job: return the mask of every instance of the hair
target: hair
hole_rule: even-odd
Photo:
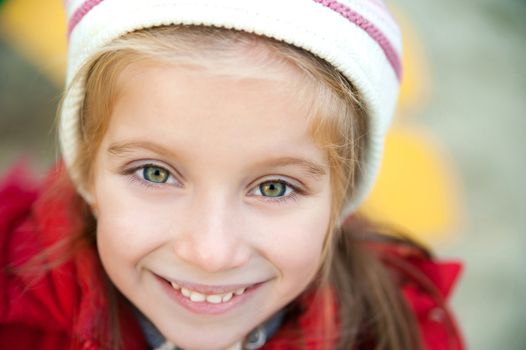
[[[102,48],[98,55],[85,64],[75,79],[84,79],[85,98],[80,110],[78,153],[73,165],[81,175],[80,186],[88,186],[92,183],[94,158],[108,126],[113,104],[119,93],[119,78],[126,67],[135,62],[148,61],[209,68],[210,74],[227,75],[241,78],[260,77],[272,78],[272,70],[281,65],[298,70],[300,79],[290,87],[307,102],[308,119],[314,141],[328,153],[332,193],[331,218],[323,249],[323,263],[309,290],[319,291],[328,286],[333,287],[338,305],[339,335],[337,349],[350,349],[369,344],[370,348],[402,350],[423,348],[414,317],[390,274],[379,258],[370,252],[364,243],[370,235],[370,226],[355,224],[363,221],[351,220],[349,225],[339,225],[340,213],[344,203],[352,196],[359,178],[359,167],[364,153],[367,128],[367,110],[360,102],[360,95],[353,85],[328,63],[309,52],[276,40],[234,30],[200,26],[163,26],[129,33]],[[95,232],[93,221],[87,214],[88,223],[75,237],[93,244]],[[109,286],[110,301],[116,299],[117,291]],[[249,65],[238,64],[230,65],[221,63],[237,62],[248,59]],[[119,336],[114,336],[112,348],[119,348]],[[326,322],[329,329],[334,322],[334,316]],[[112,326],[118,331],[116,320]]]

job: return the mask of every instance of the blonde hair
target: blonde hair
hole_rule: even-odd
[[[409,349],[408,344],[415,344],[413,328],[396,325],[401,322],[412,323],[401,297],[379,265],[365,258],[359,261],[356,245],[349,243],[342,244],[342,240],[348,240],[339,225],[341,208],[352,195],[357,181],[358,168],[364,151],[365,134],[367,130],[366,110],[360,103],[360,98],[351,83],[329,64],[306,51],[278,41],[243,32],[219,28],[196,26],[168,26],[141,30],[127,34],[103,48],[98,55],[84,65],[78,76],[85,76],[85,99],[80,113],[78,154],[73,165],[83,177],[79,180],[82,186],[88,186],[92,183],[93,160],[108,126],[113,104],[119,92],[119,77],[124,69],[132,63],[145,60],[173,64],[204,67],[214,74],[243,77],[259,77],[272,78],[272,70],[284,65],[299,70],[301,78],[292,86],[300,98],[307,103],[307,119],[315,142],[326,151],[329,159],[332,191],[331,220],[323,251],[323,263],[314,288],[320,288],[330,283],[342,286],[337,293],[342,304],[340,312],[341,326],[346,328],[341,334],[340,346],[343,350],[356,343],[363,314],[353,315],[351,309],[356,309],[356,301],[364,297],[378,315],[372,326],[379,338],[379,343],[390,349]],[[371,286],[364,283],[360,292],[354,288],[345,288],[357,278],[369,278]],[[369,287],[377,294],[371,297],[365,296]],[[245,59],[250,59],[251,65],[238,64]],[[349,270],[347,263],[359,265]],[[379,275],[370,273],[371,269],[380,271]],[[352,293],[352,298],[340,293]],[[380,329],[386,330],[385,336]]]

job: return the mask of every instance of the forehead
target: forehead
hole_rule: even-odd
[[[108,134],[113,143],[126,140],[160,142],[193,158],[212,153],[224,158],[225,153],[233,153],[260,156],[274,153],[286,155],[319,152],[312,139],[308,121],[308,105],[303,97],[297,94],[292,83],[299,73],[293,70],[283,69],[281,73],[275,72],[266,78],[229,75],[211,73],[207,68],[150,62],[139,62],[131,65],[122,72],[119,81],[119,91],[110,120]]]

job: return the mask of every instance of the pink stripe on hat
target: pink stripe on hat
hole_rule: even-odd
[[[343,4],[335,0],[312,0],[323,5],[335,11],[365,31],[372,39],[378,43],[384,52],[399,81],[402,75],[402,68],[401,59],[397,52],[386,36],[371,22],[360,14]]]
[[[96,6],[105,0],[87,0],[74,12],[69,21],[68,28],[68,37],[70,36],[72,32],[78,24],[84,17],[87,14]]]
[[[385,25],[390,27],[383,30],[389,32],[390,30],[398,32],[399,30],[398,26],[385,4],[379,0],[354,0],[353,5],[354,8],[364,7],[370,9],[366,12],[370,12],[374,13],[375,19],[380,21]],[[356,7],[357,4],[361,7]],[[366,17],[368,16],[364,14]]]

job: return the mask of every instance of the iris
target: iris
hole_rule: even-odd
[[[268,197],[279,197],[283,196],[286,192],[287,186],[286,188],[286,184],[280,182],[274,181],[270,181],[272,182],[267,182],[260,184],[259,188],[262,195]]]
[[[156,183],[166,183],[169,177],[169,172],[166,170],[162,168],[153,166],[148,166],[144,168],[143,172],[143,176],[145,180]]]

